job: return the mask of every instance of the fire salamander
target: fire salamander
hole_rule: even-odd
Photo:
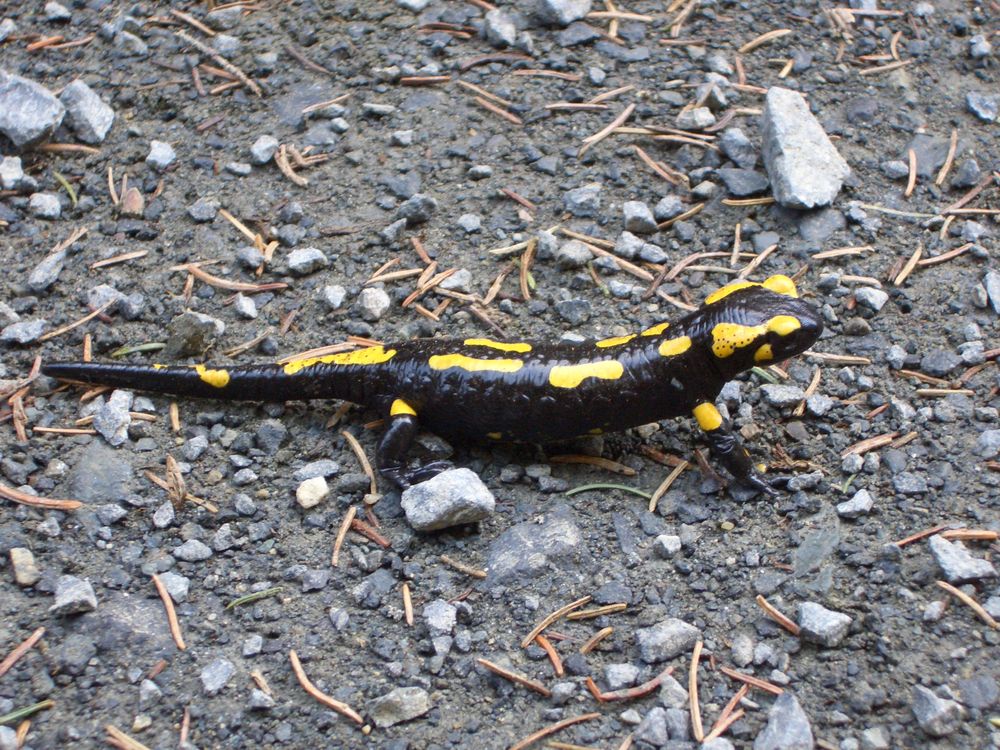
[[[343,399],[377,409],[386,419],[386,428],[376,450],[381,475],[403,487],[428,478],[448,467],[442,461],[411,469],[405,459],[419,426],[451,440],[544,442],[617,431],[666,418],[692,414],[708,439],[714,456],[740,483],[774,494],[713,403],[725,383],[753,365],[781,361],[805,351],[819,338],[823,325],[817,309],[799,298],[792,279],[777,274],[761,284],[742,281],[724,287],[709,296],[702,307],[675,322],[657,324],[639,333],[576,344],[493,340],[485,338],[419,339],[277,364],[230,367],[71,363],[46,364],[43,374],[65,380],[189,396],[239,400]]]

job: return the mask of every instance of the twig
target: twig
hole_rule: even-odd
[[[945,160],[935,180],[935,186],[942,186],[952,165],[957,149],[958,133],[957,129],[952,129],[950,138],[949,149]]]
[[[694,645],[689,674],[689,706],[693,735],[696,741],[700,743],[704,738],[704,732],[701,715],[698,691],[697,675],[703,643],[700,639]]]
[[[720,666],[719,671],[731,678],[747,684],[775,695],[780,695],[785,691],[780,687],[762,679],[742,673],[728,667]]]
[[[479,658],[475,661],[490,671],[504,678],[537,692],[545,697],[551,696],[551,691],[538,681],[517,673],[484,658]]]
[[[447,555],[440,555],[441,562],[468,576],[481,580],[487,577],[486,571],[471,566],[454,559]]]
[[[258,97],[263,97],[263,92],[259,85],[250,78],[238,67],[230,62],[224,57],[207,45],[184,32],[185,31],[175,30],[172,32],[178,37],[193,46],[201,52],[215,60],[218,64],[237,78],[242,84],[248,88]]]
[[[625,123],[632,114],[636,107],[635,102],[627,106],[610,124],[597,133],[587,137],[583,141],[583,145],[579,150],[577,154],[578,158],[582,157],[585,152],[605,138],[609,136],[614,130]]]
[[[744,54],[753,50],[769,42],[785,36],[792,33],[791,29],[786,28],[782,29],[776,29],[765,33],[746,43],[737,50],[739,54]]]
[[[592,609],[575,611],[570,613],[566,616],[566,620],[573,621],[591,619],[598,617],[623,611],[628,607],[627,602],[617,602]]]
[[[917,174],[917,162],[915,150],[911,147],[908,151],[908,178],[906,187],[904,191],[904,197],[909,198],[914,190]]]
[[[592,597],[588,595],[567,604],[548,615],[522,640],[521,647],[526,648],[530,645],[537,635],[541,633],[548,627],[561,618],[571,612],[585,605],[591,601]]]
[[[650,680],[640,685],[616,691],[604,692],[600,691],[593,679],[588,676],[585,683],[591,693],[601,703],[636,699],[645,696],[657,689],[665,678],[673,673],[673,666],[667,668]]]
[[[185,651],[186,647],[181,631],[179,623],[171,597],[168,591],[160,578],[158,574],[153,574],[152,579],[165,608],[170,632],[179,651]]]
[[[346,513],[344,518],[339,528],[338,533],[335,539],[331,560],[331,567],[338,567],[340,552],[348,531],[356,515],[357,510],[355,506],[351,505]]]
[[[377,490],[376,477],[371,465],[362,447],[355,436],[344,429],[341,434],[345,439],[358,459],[364,472],[369,479],[370,485],[370,494],[377,495]]]
[[[592,651],[603,640],[609,636],[614,632],[614,628],[612,626],[608,626],[601,629],[580,646],[579,653],[586,654]]]
[[[793,621],[781,612],[762,595],[757,595],[755,601],[764,611],[770,618],[793,635],[798,636],[801,628]]]
[[[897,61],[884,65],[863,69],[859,71],[859,75],[863,76],[870,75],[893,70],[910,65],[916,61],[913,59],[909,59],[907,60]]]
[[[954,586],[944,581],[936,581],[938,586],[957,598],[971,608],[976,614],[981,619],[992,629],[1000,629],[1000,624],[973,598]]]
[[[0,664],[0,677],[4,676],[45,634],[45,627],[39,627],[26,639],[20,644],[12,650],[10,654]]]
[[[404,618],[408,626],[412,626],[414,622],[414,616],[412,600],[410,588],[408,582],[404,581],[401,588],[404,610]]]
[[[359,725],[364,723],[363,718],[347,704],[335,699],[319,690],[310,680],[305,673],[295,650],[289,650],[289,658],[296,677],[307,693],[319,702],[353,721]]]
[[[109,307],[115,303],[115,300],[111,300],[82,318],[71,323],[49,332],[38,338],[38,342],[44,342],[68,332],[86,323],[105,312]]]
[[[547,726],[535,732],[522,740],[511,746],[510,750],[523,750],[543,738],[556,733],[566,728],[575,724],[595,719],[600,717],[599,713],[594,712],[575,717],[564,719]]]
[[[4,497],[17,503],[46,509],[67,511],[70,510],[75,510],[83,506],[82,502],[74,500],[62,499],[55,499],[40,497],[28,494],[0,483],[0,497]]]
[[[282,282],[273,282],[258,284],[232,281],[215,276],[205,271],[193,262],[169,268],[172,271],[184,271],[201,281],[215,287],[231,291],[255,293],[269,291],[273,291],[287,288],[289,284]]]
[[[548,639],[544,635],[540,634],[536,636],[535,641],[546,653],[553,667],[556,676],[560,677],[564,676],[565,672],[561,659],[558,653]]]
[[[673,469],[653,493],[649,501],[648,510],[651,514],[655,512],[659,501],[666,493],[682,472],[688,468],[690,464],[686,459],[673,468]]]

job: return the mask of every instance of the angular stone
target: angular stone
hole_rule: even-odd
[[[848,632],[853,619],[845,614],[830,610],[815,602],[802,602],[799,607],[799,625],[801,629],[800,635],[804,640],[827,647],[834,647],[840,644]]]
[[[592,0],[538,0],[535,9],[535,15],[542,21],[549,24],[564,27],[575,21],[583,20],[590,11],[592,6]]]
[[[377,698],[371,706],[370,713],[376,725],[380,727],[390,727],[414,719],[427,713],[432,707],[429,694],[422,688],[413,686],[397,688],[390,692]]]
[[[63,616],[93,611],[97,608],[97,600],[93,587],[89,581],[65,574],[59,578],[56,586],[54,603],[49,609],[50,614],[57,616]]]
[[[699,629],[679,619],[670,618],[650,627],[640,629],[635,632],[635,636],[643,663],[652,664],[667,661],[692,648],[700,635]]]
[[[202,683],[204,692],[210,696],[218,694],[226,685],[236,672],[236,667],[231,661],[225,658],[217,658],[201,670],[199,677]]]
[[[61,93],[59,99],[66,108],[68,124],[80,140],[89,144],[98,144],[103,142],[115,119],[114,110],[82,80],[78,79],[70,83]]]
[[[777,699],[769,711],[767,724],[763,731],[754,739],[753,750],[812,750],[814,746],[814,738],[808,718],[793,694],[787,690]]]
[[[874,501],[867,489],[861,489],[854,494],[850,500],[840,503],[835,507],[838,515],[843,518],[853,519],[863,515],[867,515],[873,507]]]
[[[16,75],[11,75],[5,70],[0,69],[0,131],[19,149],[37,144],[48,137],[61,123],[65,114],[65,107],[47,88],[29,79]]]
[[[994,566],[987,560],[972,555],[960,541],[952,542],[938,535],[934,535],[928,541],[931,551],[948,582],[954,584],[959,584],[986,578],[997,578],[997,572]]]
[[[313,247],[295,249],[287,256],[287,264],[290,272],[295,276],[306,276],[329,266],[329,260],[325,254],[320,249]]]
[[[556,580],[575,579],[579,574],[579,560],[588,555],[582,534],[568,505],[560,503],[546,512],[543,523],[528,521],[520,523],[503,532],[490,546],[487,564],[487,585],[524,583],[543,575],[551,576]]]
[[[481,521],[489,517],[495,509],[495,498],[479,477],[466,467],[442,472],[426,481],[415,484],[403,491],[401,505],[411,526],[418,531],[431,531]]]
[[[919,685],[914,687],[911,709],[918,723],[927,734],[933,737],[944,737],[954,732],[957,728],[958,722],[964,717],[965,712],[961,705],[952,700],[939,698],[935,693],[925,687]]]
[[[162,171],[171,165],[176,160],[176,153],[170,144],[162,141],[154,140],[150,144],[150,150],[145,160],[146,164],[157,170]]]
[[[829,205],[833,202],[850,170],[809,108],[803,97],[797,92],[779,87],[772,87],[767,93],[763,118],[763,157],[774,195],[778,203],[787,207],[805,209]]]

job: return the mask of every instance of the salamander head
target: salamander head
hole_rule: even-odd
[[[688,323],[695,334],[693,338],[710,352],[719,370],[728,378],[752,367],[781,361],[801,353],[813,345],[823,331],[823,323],[819,311],[812,305],[798,298],[794,283],[786,276],[773,276],[763,283],[737,282],[709,295],[704,306],[690,316]]]

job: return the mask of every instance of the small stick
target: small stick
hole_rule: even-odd
[[[230,291],[257,293],[261,292],[278,290],[287,288],[289,284],[282,282],[272,282],[261,284],[254,284],[232,281],[210,274],[194,264],[183,264],[178,266],[171,267],[170,271],[185,271],[193,277],[212,286]]]
[[[651,513],[655,512],[659,501],[666,493],[682,472],[688,468],[690,464],[687,460],[683,460],[682,462],[673,468],[673,469],[653,493],[649,501],[648,510]]]
[[[374,542],[385,549],[391,548],[391,542],[374,528],[360,519],[354,518],[351,523],[351,529]]]
[[[572,612],[567,615],[566,619],[572,621],[590,619],[627,610],[627,603],[623,602],[618,602],[591,609]]]
[[[524,121],[519,117],[482,97],[477,96],[472,100],[481,107],[499,116],[515,125],[522,126]]]
[[[629,84],[600,94],[589,100],[589,104],[598,104],[614,98],[622,94],[635,89],[635,85]]]
[[[502,677],[536,692],[546,697],[551,697],[551,691],[538,681],[511,671],[502,666],[483,658],[479,658],[475,661],[490,671]]]
[[[915,62],[914,58],[906,60],[898,61],[887,64],[864,69],[859,71],[859,75],[863,76],[870,75],[893,70],[907,66]]]
[[[895,286],[901,286],[912,272],[922,256],[923,250],[922,243],[918,243],[917,247],[893,282]]]
[[[778,248],[778,244],[776,243],[767,247],[746,265],[737,275],[737,279],[745,279],[762,264],[764,260]]]
[[[806,400],[816,392],[822,376],[822,370],[818,366],[815,367],[809,384],[807,388],[804,392],[804,397],[795,408],[793,411],[793,416],[799,417],[804,414],[806,406]]]
[[[729,262],[730,267],[735,267],[738,261],[740,252],[741,235],[742,227],[741,222],[737,222],[734,231],[734,237],[732,245],[732,249]]]
[[[466,81],[459,79],[455,82],[461,86],[485,99],[490,100],[503,107],[509,107],[513,106],[513,102],[498,96],[476,85]]]
[[[940,535],[943,538],[951,540],[954,539],[976,541],[996,541],[1000,536],[1000,532],[983,529],[976,529],[958,528],[943,531]]]
[[[775,695],[780,695],[785,691],[780,687],[762,679],[742,673],[730,668],[720,666],[719,671],[731,678]]]
[[[589,465],[604,469],[625,476],[635,476],[637,472],[632,468],[612,460],[601,457],[571,454],[552,456],[548,458],[548,463],[571,464],[578,464]]]
[[[454,559],[447,555],[440,555],[441,562],[468,576],[481,580],[487,577],[486,571],[471,566]]]
[[[584,139],[583,144],[577,154],[578,159],[591,147],[607,137],[618,127],[622,125],[627,121],[634,111],[636,107],[635,102],[627,106],[610,124],[597,133]]]
[[[338,567],[341,549],[346,538],[347,533],[356,516],[357,510],[356,506],[351,505],[345,515],[338,530],[333,547],[331,562],[332,567]]]
[[[678,222],[683,221],[696,215],[704,208],[706,204],[704,201],[700,203],[696,204],[682,214],[667,220],[657,225],[658,230],[662,230],[667,228]]]
[[[26,639],[20,644],[12,650],[10,654],[0,664],[0,677],[4,676],[45,634],[45,627],[39,627]]]
[[[938,256],[922,259],[917,262],[917,267],[926,267],[947,261],[964,253],[974,246],[974,243],[970,242],[946,252]]]
[[[185,651],[186,647],[181,631],[178,619],[170,595],[162,581],[157,574],[153,574],[152,579],[165,608],[170,632],[179,651]]]
[[[892,432],[859,441],[841,452],[841,458],[854,454],[860,455],[888,444],[898,436],[899,432]]]
[[[958,395],[975,396],[975,391],[963,388],[924,388],[915,390],[916,396],[923,398],[934,398],[945,397],[951,395]]]
[[[689,673],[689,706],[693,735],[699,744],[704,738],[704,732],[700,708],[697,681],[697,675],[703,643],[699,639],[694,646]]]
[[[398,81],[400,85],[409,87],[428,86],[451,82],[451,76],[447,75],[439,75],[437,76],[409,76],[401,77]]]
[[[942,214],[947,214],[957,210],[969,203],[975,198],[988,186],[992,183],[994,179],[993,175],[986,175],[976,186],[971,189],[957,201],[940,212]]]
[[[82,502],[74,500],[45,498],[32,495],[13,488],[0,483],[0,497],[4,497],[17,503],[45,509],[69,511],[67,510],[75,510],[83,506]]]
[[[105,726],[105,730],[109,736],[107,742],[123,750],[150,750],[150,748],[114,726],[110,724]]]
[[[556,677],[564,677],[565,671],[561,659],[551,643],[544,635],[540,634],[536,636],[535,641],[546,653],[553,667]]]
[[[90,264],[89,269],[94,270],[108,266],[117,264],[144,257],[148,254],[149,250],[137,250],[110,257]]]
[[[609,636],[614,632],[614,628],[611,626],[607,626],[596,633],[583,644],[581,646],[578,653],[585,654],[590,653],[603,640]]]
[[[512,76],[528,76],[551,77],[572,82],[579,82],[582,78],[581,74],[568,73],[557,71],[541,69],[521,69],[510,72]]]
[[[527,648],[535,638],[539,634],[552,624],[571,612],[585,605],[591,601],[592,597],[588,595],[567,604],[548,615],[521,641],[521,648]]]
[[[756,602],[770,618],[793,635],[798,636],[801,628],[793,621],[781,612],[762,595],[758,595],[755,599]]]
[[[950,594],[954,596],[971,608],[976,614],[981,619],[992,629],[1000,629],[1000,624],[973,598],[954,586],[944,581],[936,581],[936,584]]]
[[[68,332],[86,323],[105,312],[115,301],[111,300],[82,318],[76,321],[49,332],[38,338],[38,342],[44,342]]]
[[[638,145],[633,145],[635,152],[644,163],[658,175],[671,184],[677,186],[681,185],[681,181],[666,171],[663,166],[654,160]]]
[[[905,538],[894,543],[898,547],[902,547],[930,536],[936,534],[941,531],[949,528],[949,524],[941,524],[934,527],[917,532]]]
[[[814,260],[821,260],[844,256],[862,255],[866,252],[872,251],[874,247],[870,245],[857,246],[838,248],[816,253],[810,256]]]
[[[951,167],[957,150],[958,133],[957,129],[952,129],[950,138],[949,149],[944,163],[939,171],[935,181],[935,186],[941,186],[944,182]]]
[[[737,704],[749,693],[749,685],[743,684],[726,705],[709,733],[704,739],[706,743],[720,736],[737,718],[742,717],[744,712],[741,710],[736,712],[736,718],[732,718],[731,715]]]
[[[785,36],[792,33],[791,29],[786,28],[782,29],[776,29],[765,33],[746,43],[737,50],[739,54],[744,54],[753,50],[769,42]]]
[[[412,600],[409,583],[405,581],[402,584],[402,594],[404,609],[404,617],[407,625],[412,627],[414,622],[414,616]]]
[[[374,495],[377,494],[377,487],[375,474],[369,461],[362,447],[355,436],[344,429],[341,434],[346,440],[358,459],[364,472],[369,479],[370,483],[370,494]]]
[[[218,64],[237,78],[240,82],[248,88],[258,97],[263,97],[263,92],[259,85],[250,78],[238,67],[231,63],[224,57],[207,45],[189,35],[183,31],[176,30],[172,32],[178,37],[193,46],[201,52],[215,60]]]
[[[322,704],[361,725],[365,722],[363,718],[347,704],[335,699],[319,690],[309,679],[305,673],[294,649],[289,651],[289,658],[294,672],[299,682],[308,694]]]
[[[909,171],[907,183],[904,193],[904,197],[909,198],[913,192],[915,186],[917,174],[917,162],[915,150],[911,148],[908,151],[908,163]]]
[[[205,34],[206,36],[213,37],[217,34],[215,31],[200,21],[185,12],[175,9],[171,9],[170,14]]]
[[[545,727],[535,732],[512,746],[509,750],[524,750],[539,740],[575,724],[599,718],[601,714],[594,712],[571,718],[561,720]]]
[[[601,703],[637,699],[645,696],[657,689],[665,678],[673,673],[673,666],[667,668],[650,680],[640,685],[616,691],[604,692],[600,691],[598,687],[591,677],[586,677],[586,685],[593,696]]]
[[[744,716],[745,712],[742,708],[736,711],[722,716],[709,734],[703,739],[706,743],[720,736],[734,723]]]

